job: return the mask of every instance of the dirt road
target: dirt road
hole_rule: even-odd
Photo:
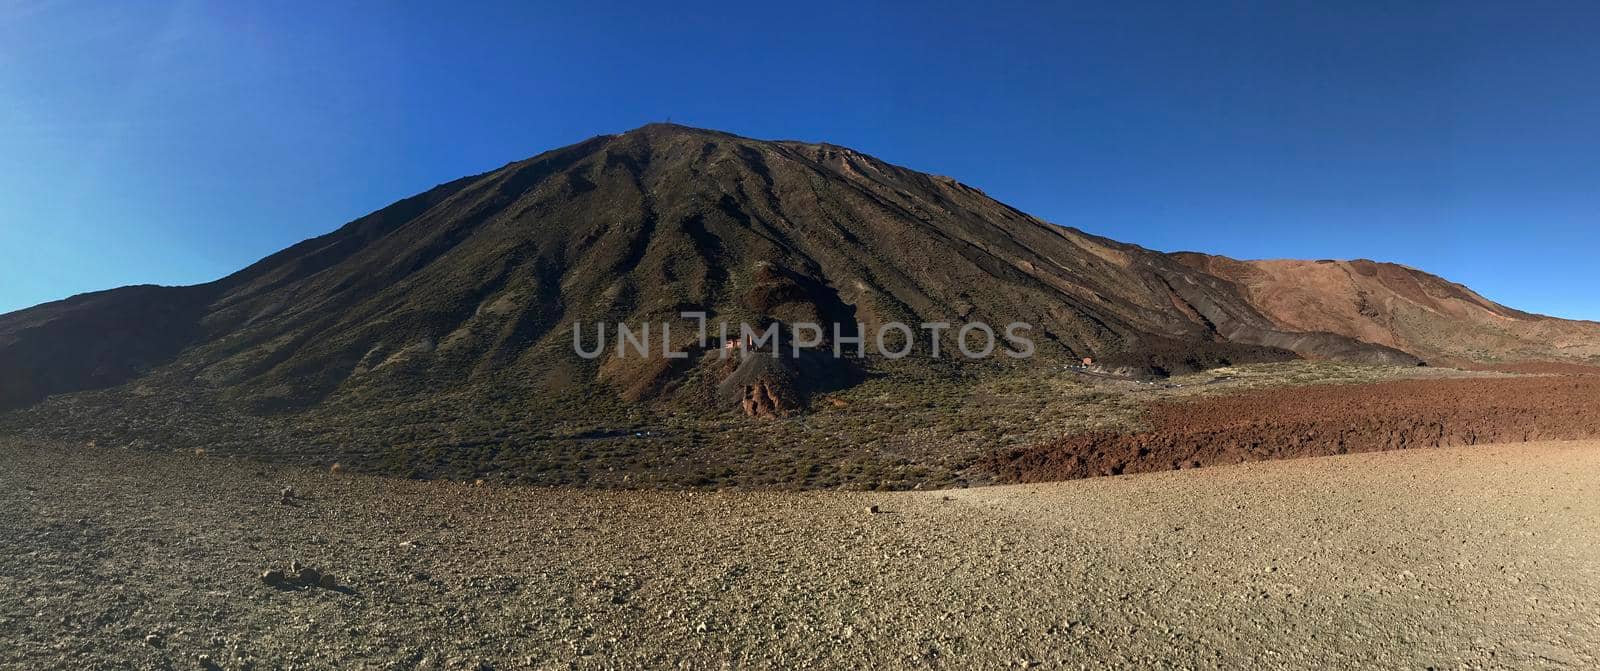
[[[0,446],[0,668],[444,668],[767,667],[1052,668],[1171,667],[1593,668],[1600,663],[1600,443],[1550,443],[1388,452],[1009,487],[895,494],[609,492],[504,488],[343,476],[208,457],[12,443]],[[337,574],[340,590],[268,587],[257,575],[296,559]]]

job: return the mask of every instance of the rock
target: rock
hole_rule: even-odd
[[[724,362],[724,377],[718,384],[718,401],[740,409],[745,415],[760,418],[785,418],[803,411],[805,394],[799,363],[788,357],[775,358],[767,354],[757,354],[749,356],[734,356]]]
[[[278,586],[283,584],[285,580],[285,574],[280,570],[270,569],[263,572],[260,577],[261,581],[265,584],[271,586]]]
[[[337,589],[338,583],[336,576],[330,573],[325,573],[321,575],[319,583],[320,587],[331,590]]]
[[[161,635],[157,633],[151,633],[144,637],[144,641],[145,643],[154,647],[160,647],[163,645],[164,641]]]
[[[297,575],[298,582],[305,585],[312,586],[316,586],[321,584],[322,576],[321,572],[314,568],[308,566],[301,568]]]
[[[875,505],[870,505],[872,506],[868,506],[867,511],[870,514],[879,514],[881,511],[879,506]]]
[[[285,487],[281,492],[280,502],[286,505],[291,503],[295,497],[295,490],[291,487]]]
[[[754,417],[775,418],[786,417],[794,412],[790,405],[779,392],[770,382],[763,380],[751,385],[745,385],[740,409],[748,416]]]
[[[293,575],[297,575],[306,567],[297,560],[292,560],[289,569],[289,573]]]

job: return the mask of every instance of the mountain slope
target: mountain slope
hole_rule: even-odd
[[[24,405],[50,394],[114,385],[137,377],[146,390],[198,389],[256,412],[292,411],[322,405],[375,406],[437,394],[470,393],[539,404],[562,392],[616,394],[629,401],[704,396],[731,372],[705,363],[689,337],[697,324],[676,317],[681,310],[701,310],[736,323],[814,321],[864,325],[870,335],[885,322],[1025,322],[1046,361],[1093,356],[1112,367],[1160,372],[1305,355],[1405,363],[1415,360],[1392,349],[1313,329],[1287,330],[1250,304],[1230,283],[1156,252],[1040,222],[956,181],[900,168],[845,148],[823,144],[760,141],[679,126],[652,125],[624,134],[596,138],[435,188],[272,256],[216,283],[186,288],[136,287],[71,299],[0,317],[0,406]],[[687,360],[606,355],[591,363],[572,354],[572,325],[671,322],[676,347],[696,355]],[[810,382],[820,386],[848,380],[850,372],[833,370]],[[941,350],[956,350],[948,332]]]
[[[1235,283],[1248,301],[1281,329],[1331,331],[1405,351],[1438,365],[1463,366],[1539,361],[1600,362],[1600,323],[1558,319],[1519,311],[1491,302],[1466,287],[1405,266],[1369,261],[1307,261],[1285,260],[1243,261],[1195,253],[1179,253],[1172,256],[1193,268]]]

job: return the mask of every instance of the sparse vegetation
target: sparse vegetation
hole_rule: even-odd
[[[987,476],[969,467],[992,450],[1031,445],[1086,431],[1139,429],[1142,409],[1154,401],[1290,385],[1369,382],[1418,377],[1502,375],[1440,369],[1297,361],[1228,367],[1146,383],[1081,375],[1058,366],[1027,365],[932,369],[921,363],[878,367],[859,385],[813,398],[806,413],[788,419],[758,419],[671,403],[629,404],[612,395],[576,390],[544,396],[542,406],[519,406],[503,399],[455,395],[420,397],[379,410],[338,407],[299,414],[261,416],[235,411],[200,397],[131,396],[114,390],[59,397],[24,411],[0,417],[0,431],[139,449],[187,449],[320,466],[336,460],[331,472],[353,469],[415,479],[439,478],[596,487],[903,490],[987,483]]]

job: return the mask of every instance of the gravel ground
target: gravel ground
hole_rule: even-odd
[[[1600,651],[1600,443],[1546,443],[1374,453],[1023,486],[904,493],[697,493],[552,490],[393,480],[274,467],[233,459],[0,442],[0,668],[838,668],[842,667],[1047,668],[1165,667],[1178,668],[1596,668]],[[339,588],[267,586],[258,575],[297,560],[336,574]]]

